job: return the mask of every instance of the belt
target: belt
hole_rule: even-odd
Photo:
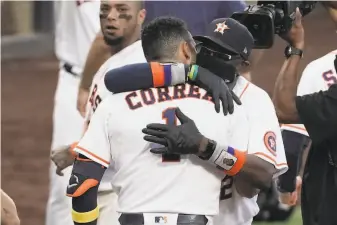
[[[206,225],[208,221],[208,219],[203,215],[180,214],[179,214],[178,213],[177,225]],[[144,215],[141,213],[137,213],[133,214],[129,213],[122,213],[120,217],[119,218],[120,225],[145,225],[144,222]],[[165,219],[164,217],[160,216],[155,216],[154,219],[153,223],[159,224],[164,223]]]
[[[62,67],[65,71],[72,75],[77,77],[78,75],[79,77],[80,73],[79,69],[75,69],[77,68],[72,65],[68,63],[64,63]]]

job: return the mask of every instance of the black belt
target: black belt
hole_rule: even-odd
[[[182,214],[178,214],[177,225],[206,225],[208,221],[208,219],[203,215],[198,215]],[[145,225],[144,222],[144,217],[142,213],[137,213],[133,214],[129,213],[122,213],[120,217],[119,216],[119,221],[121,225]],[[158,217],[155,217],[153,223],[157,223],[160,224],[162,219],[165,219],[160,216],[156,216]]]
[[[75,72],[74,71],[74,66],[72,66],[72,65],[68,63],[64,63],[63,65],[63,69],[70,74],[72,74],[74,76],[79,76],[79,74]]]

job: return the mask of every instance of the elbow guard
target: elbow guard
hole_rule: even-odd
[[[76,160],[74,164],[72,173],[67,188],[67,196],[72,197],[72,204],[73,208],[72,213],[72,217],[75,225],[79,224],[94,225],[97,223],[97,219],[99,214],[99,210],[97,206],[97,195],[98,187],[103,175],[106,168],[99,164],[95,162],[80,154]]]
[[[303,150],[307,146],[310,139],[306,136],[292,131],[284,130],[282,134],[286,156],[289,168],[287,172],[279,177],[279,181],[278,185],[279,191],[284,192],[294,192],[296,185],[296,177],[298,173],[301,162]]]

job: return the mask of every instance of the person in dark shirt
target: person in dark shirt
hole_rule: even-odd
[[[150,21],[157,17],[162,16],[173,16],[179,18],[183,20],[187,23],[189,29],[192,35],[206,35],[207,25],[212,21],[217,18],[229,17],[235,12],[240,12],[244,10],[246,6],[245,1],[145,1],[145,8],[147,12],[145,23],[145,25]]]
[[[335,212],[337,208],[337,84],[332,84],[327,91],[322,91],[308,95],[296,96],[298,83],[302,75],[297,71],[304,47],[304,30],[301,21],[296,21],[288,36],[284,38],[290,44],[285,51],[287,59],[284,64],[276,82],[273,96],[273,100],[278,117],[281,123],[303,123],[312,141],[312,142],[304,172],[301,201],[303,222],[304,225],[337,225],[337,215]],[[337,70],[337,58],[334,63],[335,70]]]

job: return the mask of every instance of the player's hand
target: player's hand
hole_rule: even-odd
[[[63,176],[63,174],[62,170],[72,165],[74,161],[74,157],[72,154],[70,150],[70,146],[68,145],[67,145],[51,151],[51,159],[55,164],[57,168],[56,169],[56,174],[60,175],[58,176]]]
[[[302,180],[300,176],[297,176],[296,181],[296,188],[294,192],[290,193],[280,193],[279,196],[279,201],[284,204],[291,206],[297,205],[298,200],[301,192],[302,184]]]
[[[89,90],[79,87],[77,99],[77,109],[83,118],[86,114],[86,106],[89,96]]]
[[[178,154],[197,154],[199,151],[201,143],[204,138],[204,136],[200,133],[193,120],[192,120],[182,113],[180,109],[176,107],[175,113],[177,117],[181,123],[179,126],[163,124],[156,124],[158,123],[149,124],[141,131],[147,136],[144,136],[144,140],[161,145],[164,147],[152,148],[150,151],[155,154],[165,154],[169,153]]]
[[[286,41],[292,46],[299,49],[303,49],[304,47],[304,29],[302,23],[302,16],[300,12],[299,8],[296,8],[293,24],[291,28],[287,34],[281,35],[279,36],[282,38]]]
[[[235,95],[233,91],[229,89],[229,88],[222,78],[212,73],[206,69],[201,67],[198,67],[198,71],[197,76],[194,81],[197,85],[205,89],[212,97],[215,104],[215,108],[216,112],[220,113],[220,102],[221,100],[224,115],[227,115],[228,113],[232,114],[234,110],[234,102],[235,100],[236,104],[241,105],[241,102],[239,98]]]

